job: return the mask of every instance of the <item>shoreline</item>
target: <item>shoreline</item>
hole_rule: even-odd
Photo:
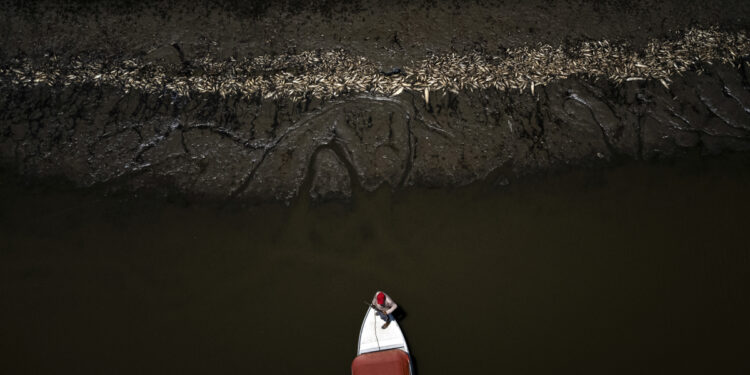
[[[372,191],[383,184],[398,189],[410,186],[458,186],[481,180],[497,169],[508,169],[515,175],[563,166],[599,162],[680,158],[695,153],[706,155],[750,151],[750,93],[745,89],[750,68],[716,64],[705,66],[705,73],[687,72],[674,78],[669,90],[657,81],[632,81],[619,86],[610,82],[570,78],[537,88],[534,96],[492,89],[432,95],[428,104],[422,94],[406,91],[395,97],[362,95],[324,100],[309,98],[304,101],[282,100],[266,101],[206,94],[183,99],[135,93],[123,94],[118,90],[92,86],[68,87],[57,93],[41,88],[2,92],[0,101],[5,118],[0,123],[0,158],[23,176],[62,176],[79,187],[116,182],[135,190],[168,183],[185,194],[233,200],[289,200],[300,193],[304,181],[312,180],[320,197],[328,195],[346,198],[355,184]]]
[[[286,211],[292,207],[313,207],[327,209],[352,209],[363,202],[371,199],[397,201],[426,193],[448,196],[452,194],[486,196],[514,195],[528,190],[541,191],[552,189],[560,181],[570,189],[597,186],[603,183],[611,176],[631,175],[635,176],[652,174],[667,171],[677,174],[717,176],[731,180],[735,179],[746,180],[750,164],[750,154],[743,152],[705,156],[698,154],[686,155],[680,158],[645,160],[622,159],[614,162],[604,162],[597,160],[577,165],[559,165],[554,168],[530,171],[515,175],[510,168],[501,168],[489,174],[486,178],[455,186],[413,186],[397,188],[382,185],[373,190],[364,189],[361,185],[353,185],[348,195],[318,196],[299,194],[287,200],[245,199],[229,199],[181,191],[169,183],[137,189],[115,182],[83,187],[78,186],[59,176],[43,177],[22,176],[14,172],[11,165],[0,165],[0,189],[6,197],[20,196],[25,198],[55,196],[84,201],[90,200],[107,205],[119,204],[140,206],[159,205],[231,212],[249,210],[281,209]],[[309,179],[303,183],[303,188],[311,189],[313,182]]]
[[[60,8],[42,1],[35,12],[9,6],[2,10],[9,20],[0,53],[0,161],[28,178],[60,177],[79,187],[115,184],[134,191],[167,186],[188,195],[220,200],[288,201],[302,194],[347,200],[354,188],[454,187],[470,184],[503,169],[510,177],[568,166],[636,160],[679,159],[693,154],[710,155],[750,151],[750,62],[747,58],[750,5],[742,3],[641,2],[626,3],[585,2],[564,5],[533,1],[522,4],[427,2],[418,4],[358,2],[350,6],[335,2],[309,8],[253,2],[264,11],[251,15],[235,12],[231,1],[185,7],[156,1],[130,14],[101,1]]]

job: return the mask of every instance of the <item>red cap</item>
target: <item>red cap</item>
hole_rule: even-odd
[[[377,300],[378,304],[383,305],[385,302],[385,294],[382,292],[378,292],[377,296]]]

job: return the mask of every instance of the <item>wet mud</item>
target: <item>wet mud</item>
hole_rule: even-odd
[[[117,191],[174,191],[201,199],[286,200],[309,194],[320,199],[348,199],[354,189],[459,186],[490,178],[504,184],[525,175],[558,168],[615,163],[624,160],[656,160],[750,150],[750,64],[743,50],[722,62],[702,60],[688,70],[664,79],[609,80],[573,75],[521,91],[510,89],[406,90],[395,96],[364,92],[327,97],[304,96],[292,98],[206,92],[189,95],[173,90],[130,90],[92,83],[33,85],[16,84],[7,79],[0,94],[0,163],[28,178],[62,177],[78,186],[106,185]],[[189,8],[154,1],[122,8],[103,1],[64,6],[50,4],[10,5],[3,10],[8,20],[0,60],[11,74],[20,60],[29,68],[50,60],[79,67],[81,56],[104,61],[135,58],[157,68],[182,75],[196,74],[192,61],[205,57],[228,60],[309,51],[342,50],[388,72],[438,53],[502,55],[510,49],[545,44],[563,47],[606,38],[639,49],[655,38],[675,38],[675,32],[690,27],[715,27],[732,32],[747,31],[749,8],[744,2],[694,3],[645,1],[629,3],[571,2],[567,3],[529,2],[525,4],[442,2],[412,4],[355,2],[302,5],[291,2],[270,5],[262,2],[201,4]],[[283,74],[295,75],[293,66]]]
[[[4,91],[0,97],[2,113],[0,148],[4,162],[13,166],[21,175],[39,177],[63,177],[81,186],[108,184],[117,189],[143,190],[175,189],[183,194],[211,199],[290,200],[301,194],[342,199],[350,196],[353,187],[372,191],[383,185],[396,189],[411,186],[454,187],[489,178],[513,179],[549,169],[602,164],[630,160],[652,160],[750,151],[750,96],[747,64],[740,68],[719,64],[704,66],[705,73],[684,73],[667,89],[657,81],[616,83],[571,78],[537,88],[534,94],[491,90],[433,93],[428,104],[420,94],[406,92],[394,98],[362,94],[325,100],[313,99],[268,101],[210,95],[177,98],[89,86],[64,88],[60,93],[43,87]]]

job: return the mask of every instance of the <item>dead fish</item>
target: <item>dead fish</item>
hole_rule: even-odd
[[[403,87],[399,87],[391,96],[392,97],[398,96],[398,95],[402,93],[404,89]]]
[[[429,88],[425,87],[424,89],[424,93],[425,103],[427,106],[429,103]]]

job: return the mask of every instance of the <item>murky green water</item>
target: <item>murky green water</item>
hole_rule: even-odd
[[[377,289],[387,290],[407,313],[401,323],[421,374],[476,373],[538,374],[545,373],[748,373],[750,366],[746,351],[750,327],[750,219],[750,169],[746,160],[666,166],[634,165],[607,171],[573,172],[531,179],[499,189],[481,185],[452,190],[414,190],[392,194],[387,190],[358,195],[353,203],[316,205],[303,200],[290,206],[224,207],[168,202],[154,198],[130,199],[103,197],[99,191],[80,193],[21,187],[5,178],[0,188],[0,373],[263,373],[348,374],[365,308],[362,303]]]

